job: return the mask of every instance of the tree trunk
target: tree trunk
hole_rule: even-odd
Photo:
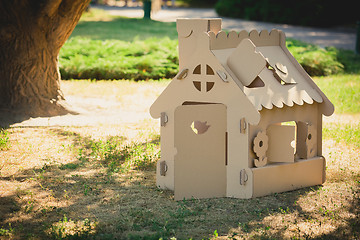
[[[58,68],[58,56],[60,49],[68,38],[79,20],[82,13],[86,8],[90,0],[6,0],[0,0],[0,107],[12,111],[21,112],[30,116],[50,116],[67,113],[64,98],[60,88],[60,74]]]

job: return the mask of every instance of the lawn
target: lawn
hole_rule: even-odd
[[[80,21],[71,36],[71,38],[77,37],[79,36],[96,40],[114,40],[131,41],[135,38],[140,40],[144,40],[150,38],[159,38],[168,37],[173,40],[177,40],[176,23],[161,22],[144,19],[127,18],[109,15],[105,11],[98,9],[91,9],[91,11],[84,13]]]
[[[175,23],[167,23],[141,19],[132,19],[108,15],[105,11],[94,9],[84,15],[72,34],[61,50],[59,55],[60,71],[63,79],[82,79],[86,78],[93,79],[132,79],[137,80],[171,78],[178,72],[177,32]],[[287,39],[287,45],[290,51],[311,76],[331,75],[337,73],[360,73],[360,57],[349,51],[328,48],[324,49],[317,46],[292,39]]]
[[[325,119],[325,134],[323,154],[327,160],[327,180],[323,185],[249,200],[222,198],[217,199],[191,200],[177,202],[173,200],[173,192],[157,189],[155,185],[155,164],[159,157],[159,126],[157,121],[148,118],[130,123],[122,124],[119,118],[118,124],[102,124],[91,126],[12,127],[2,131],[0,135],[0,188],[2,189],[0,201],[0,239],[152,239],[176,237],[178,239],[206,239],[210,238],[229,239],[245,238],[250,239],[304,239],[308,238],[331,239],[357,239],[360,235],[359,227],[360,179],[359,112],[348,113],[345,107],[340,106],[337,111],[346,114],[336,114],[341,121],[343,116],[350,117],[350,121],[344,123]],[[167,85],[169,81],[80,81],[63,81],[63,91],[67,97],[100,98],[114,101],[123,110],[136,112],[146,112],[149,105]],[[359,76],[353,77],[349,76],[332,76],[315,79],[326,93],[334,90],[325,83],[329,81],[347,86],[353,80],[359,81]],[[337,129],[333,134],[333,123],[345,128],[350,125],[355,127],[344,131]],[[356,98],[356,92],[351,92],[345,95],[345,101]],[[332,101],[339,101],[338,96],[329,94]],[[356,101],[353,106],[358,107],[360,103]],[[350,131],[353,135],[347,140]]]
[[[67,116],[81,124],[50,124],[60,117],[28,120],[39,124],[34,126],[16,125],[0,130],[0,239],[169,239],[173,237],[179,239],[360,239],[360,98],[360,74],[344,74],[313,78],[335,106],[335,115],[324,119],[323,154],[327,161],[326,173],[327,179],[323,185],[248,200],[227,198],[175,201],[172,191],[160,190],[155,185],[155,165],[160,156],[159,123],[148,115],[149,106],[169,83],[168,79],[153,81],[111,81],[71,80],[63,81],[61,87],[69,103],[79,102],[88,106],[89,111],[78,115]],[[111,23],[114,19],[104,14],[88,13],[79,25],[100,20]],[[173,41],[175,35],[170,34],[169,41]],[[150,29],[149,36],[157,35]],[[143,42],[139,33],[139,43]],[[99,36],[97,41],[104,40]],[[103,27],[100,23],[99,30]]]
[[[332,76],[315,78],[318,85],[333,103],[335,107],[335,115],[340,117],[335,119],[335,121],[325,122],[323,131],[324,137],[333,139],[338,143],[345,143],[360,149],[360,75],[354,75],[336,75]]]

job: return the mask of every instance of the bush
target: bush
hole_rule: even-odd
[[[344,71],[347,73],[360,73],[360,55],[356,55],[353,51],[349,50],[339,50],[333,47],[330,47],[329,50],[336,52],[336,56],[339,62],[341,62],[344,66]]]
[[[87,38],[74,37],[67,41],[60,53],[60,72],[63,79],[121,79],[131,79],[135,80],[148,79],[170,78],[176,75],[178,68],[178,60],[176,47],[178,42],[167,38],[159,39],[151,38],[144,41],[136,40],[132,42],[128,42],[117,40],[108,40],[104,41],[87,39]]]
[[[345,0],[340,3],[334,0],[330,0],[326,1],[322,0],[309,0],[293,1],[289,2],[288,0],[259,0],[255,1],[251,0],[219,0],[216,5],[215,8],[218,14],[222,16],[240,18],[252,20],[264,21],[278,23],[285,23],[298,25],[321,26],[332,26],[342,24],[354,24],[358,15],[354,6],[354,2],[350,0]]]
[[[63,79],[82,79],[86,78],[93,79],[132,79],[136,80],[170,78],[176,75],[178,70],[177,33],[175,23],[168,23],[138,19],[131,19],[112,16],[101,10],[93,9],[89,12],[85,13],[69,39],[61,50],[59,55],[60,71]],[[360,72],[360,57],[349,51],[330,48],[323,49],[319,47],[291,39],[287,39],[287,46],[295,57],[311,76],[326,75],[344,72],[349,73]],[[222,5],[231,13],[235,13],[234,8],[239,12],[256,17],[257,12],[246,8],[259,1],[245,0],[220,0],[218,4]],[[266,16],[271,1],[256,5],[262,9],[261,16]],[[278,12],[277,17],[287,16],[288,12]],[[271,2],[271,9],[281,1],[275,0]],[[192,2],[206,2],[202,0],[185,0]],[[305,0],[296,4],[305,3],[310,0]],[[223,4],[227,2],[232,3],[228,5]],[[265,0],[258,0],[262,3]]]
[[[337,56],[339,52],[336,48],[328,48],[324,49],[312,44],[308,44],[292,39],[287,39],[286,45],[289,50],[292,54],[307,72],[312,76],[325,76],[344,72],[344,65],[338,60]]]
[[[63,79],[129,79],[138,80],[151,79],[172,78],[178,73],[178,64],[177,41],[166,38],[161,39],[153,38],[142,41],[138,40],[131,42],[116,40],[93,40],[86,38],[75,37],[67,41],[60,53],[60,72]],[[333,47],[323,49],[315,45],[308,44],[294,39],[287,39],[287,47],[304,69],[312,76],[324,76],[341,73],[360,73],[360,57],[355,55],[352,51],[344,50],[339,50]]]
[[[219,0],[182,0],[182,2],[184,2],[188,4],[189,6],[194,7],[213,7],[216,3]]]

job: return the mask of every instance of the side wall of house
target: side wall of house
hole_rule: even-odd
[[[253,197],[255,197],[317,185],[324,183],[325,179],[325,159],[321,156],[322,152],[322,115],[319,109],[319,104],[315,103],[311,105],[305,104],[301,106],[297,105],[292,107],[276,108],[270,110],[264,109],[260,112],[261,118],[259,124],[255,126],[251,125],[249,130],[248,147],[249,155],[248,164],[252,172]],[[268,139],[266,155],[267,159],[267,165],[254,167],[255,159],[259,157],[254,152],[255,147],[260,141],[254,141],[260,131],[267,134]],[[286,132],[272,134],[271,129],[275,129]],[[257,154],[260,145],[265,146],[266,137],[263,137],[264,142],[256,147]],[[291,125],[282,123],[292,121],[296,122]],[[275,150],[279,153],[274,155],[274,144]],[[291,140],[293,144],[289,145]]]
[[[313,154],[315,156],[321,156],[322,152],[322,115],[319,109],[319,104],[315,103],[313,104],[295,105],[291,107],[285,106],[282,108],[265,109],[260,111],[261,119],[258,125],[250,125],[249,129],[248,148],[249,153],[248,164],[250,168],[254,166],[254,159],[258,157],[254,154],[253,146],[253,142],[258,132],[262,131],[266,131],[268,127],[274,124],[280,124],[283,122],[288,122],[292,121],[297,122],[306,123],[310,124],[315,131],[311,134],[316,144],[315,151]]]

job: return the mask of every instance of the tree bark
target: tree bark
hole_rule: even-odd
[[[23,113],[33,117],[42,116],[50,116],[67,113],[66,105],[60,87],[60,74],[58,68],[58,55],[61,48],[70,35],[90,1],[88,0],[0,0],[0,108]]]

